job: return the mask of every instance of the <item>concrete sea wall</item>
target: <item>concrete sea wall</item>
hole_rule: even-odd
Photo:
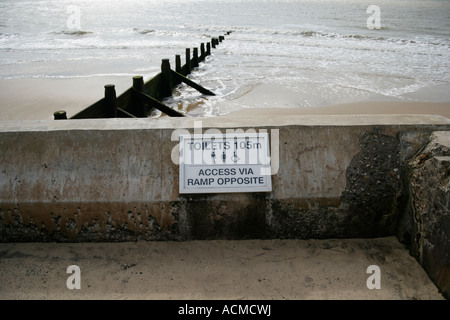
[[[422,265],[431,278],[444,293],[446,297],[450,297],[450,132],[432,132],[428,143],[417,155],[408,161],[407,170],[408,205],[399,225],[399,240],[409,245],[411,253]]]
[[[102,241],[224,239],[269,238],[329,238],[374,237],[396,235],[411,246],[411,250],[445,292],[449,286],[448,242],[449,226],[449,152],[444,147],[428,150],[430,141],[449,139],[450,119],[432,115],[343,115],[339,116],[292,116],[224,118],[107,119],[6,122],[0,124],[0,242],[52,241],[71,242]],[[173,160],[177,157],[178,131],[192,131],[201,119],[203,131],[214,128],[226,133],[226,129],[267,130],[271,138],[272,165],[276,172],[272,177],[272,193],[178,194],[179,167]],[[430,175],[434,180],[422,179],[423,175]]]

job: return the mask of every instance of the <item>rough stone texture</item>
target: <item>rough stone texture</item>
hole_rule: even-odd
[[[347,186],[343,196],[343,201],[348,204],[350,213],[346,221],[345,234],[357,236],[362,229],[367,236],[373,236],[385,233],[385,235],[395,233],[397,218],[399,214],[398,204],[403,188],[400,176],[402,166],[400,154],[400,142],[396,137],[385,135],[372,131],[364,134],[359,143],[361,150],[352,160],[347,170]]]
[[[424,149],[408,162],[409,168],[409,207],[406,214],[401,221],[399,232],[399,239],[409,245],[412,254],[417,258],[429,275],[446,297],[450,299],[450,132],[435,132],[430,136],[430,141]]]
[[[272,177],[273,192],[267,193],[248,193],[193,195],[179,195],[178,190],[178,165],[172,161],[178,141],[173,129],[195,130],[192,119],[175,119],[156,121],[149,119],[122,119],[79,121],[28,122],[21,127],[13,123],[1,123],[0,130],[0,242],[55,241],[65,242],[268,238],[326,238],[375,237],[393,234],[403,208],[402,165],[407,154],[412,154],[422,146],[414,137],[423,138],[438,128],[445,130],[450,126],[449,119],[433,116],[411,117],[358,116],[354,117],[313,117],[256,119],[204,120],[204,129],[248,128],[254,122],[256,130],[279,130],[278,140],[272,134],[271,149],[280,151],[271,158],[278,163],[278,170]]]

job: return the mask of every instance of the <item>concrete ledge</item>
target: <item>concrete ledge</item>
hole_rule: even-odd
[[[413,125],[425,126],[429,127],[434,125],[441,126],[450,124],[450,119],[439,115],[406,114],[354,115],[331,115],[327,116],[319,115],[293,115],[285,116],[281,115],[275,116],[273,115],[267,116],[255,114],[254,116],[225,116],[210,118],[172,118],[166,117],[155,120],[150,118],[125,119],[121,118],[103,119],[90,119],[59,121],[37,120],[13,121],[6,121],[0,122],[0,132],[45,131],[88,130],[127,130],[150,129],[163,129],[194,128],[196,122],[201,121],[204,128],[234,128],[292,126],[356,126],[379,125],[404,126]]]

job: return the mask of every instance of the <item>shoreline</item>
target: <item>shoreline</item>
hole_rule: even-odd
[[[364,101],[360,102],[356,102],[322,106],[291,108],[248,108],[232,112],[220,117],[238,117],[245,116],[264,117],[282,114],[287,116],[298,115],[331,115],[382,114],[422,114],[439,115],[450,118],[450,102],[420,102],[416,101],[412,102],[396,101]]]
[[[369,96],[360,101],[343,102],[342,97],[312,106],[301,106],[299,102],[314,95],[310,93],[299,93],[274,85],[263,84],[240,96],[221,102],[219,106],[222,112],[215,117],[263,116],[280,115],[327,115],[350,114],[431,114],[440,115],[450,118],[450,96],[447,84],[426,88],[420,91],[406,95],[404,100],[380,96]],[[132,77],[125,76],[69,78],[65,79],[37,79],[33,78],[15,79],[0,79],[0,121],[41,120],[53,120],[53,112],[60,110],[65,110],[69,118],[94,103],[103,98],[105,84],[115,84],[117,97],[132,86]],[[188,115],[193,117],[204,116],[194,108]],[[270,86],[272,91],[267,90]]]

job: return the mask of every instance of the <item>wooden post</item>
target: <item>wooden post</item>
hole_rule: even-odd
[[[219,36],[219,42],[222,42],[224,40],[224,36]]]
[[[131,101],[131,113],[137,117],[144,117],[146,116],[145,107],[144,103],[139,95],[135,94],[132,94]],[[133,88],[137,91],[142,92],[144,88],[144,84],[143,77],[141,76],[134,76],[133,79]]]
[[[200,54],[200,59],[202,62],[205,58],[206,57],[205,52],[205,48],[204,43],[201,43],[200,48],[201,56]]]
[[[168,97],[172,95],[173,84],[172,79],[172,74],[171,72],[169,59],[162,59],[161,70],[162,77],[160,91],[162,97]]]
[[[212,43],[208,42],[206,44],[206,54],[207,56],[211,54],[211,44]]]
[[[196,47],[194,48],[193,49],[193,67],[195,68],[199,66],[199,65],[198,48]]]
[[[58,120],[67,119],[67,115],[65,111],[63,110],[58,111],[54,112],[54,120]]]
[[[191,73],[191,67],[190,60],[191,62],[190,53],[190,48],[186,48],[186,62],[185,66],[186,66],[185,74],[187,75]]]
[[[179,73],[181,73],[181,59],[180,55],[176,55],[175,58],[176,68],[175,70]]]
[[[216,43],[215,38],[212,38],[211,40],[211,44],[212,48],[216,48]]]
[[[105,90],[104,97],[104,104],[105,116],[108,118],[113,118],[117,117],[117,100],[116,96],[115,85],[113,84],[108,84],[104,86]]]

